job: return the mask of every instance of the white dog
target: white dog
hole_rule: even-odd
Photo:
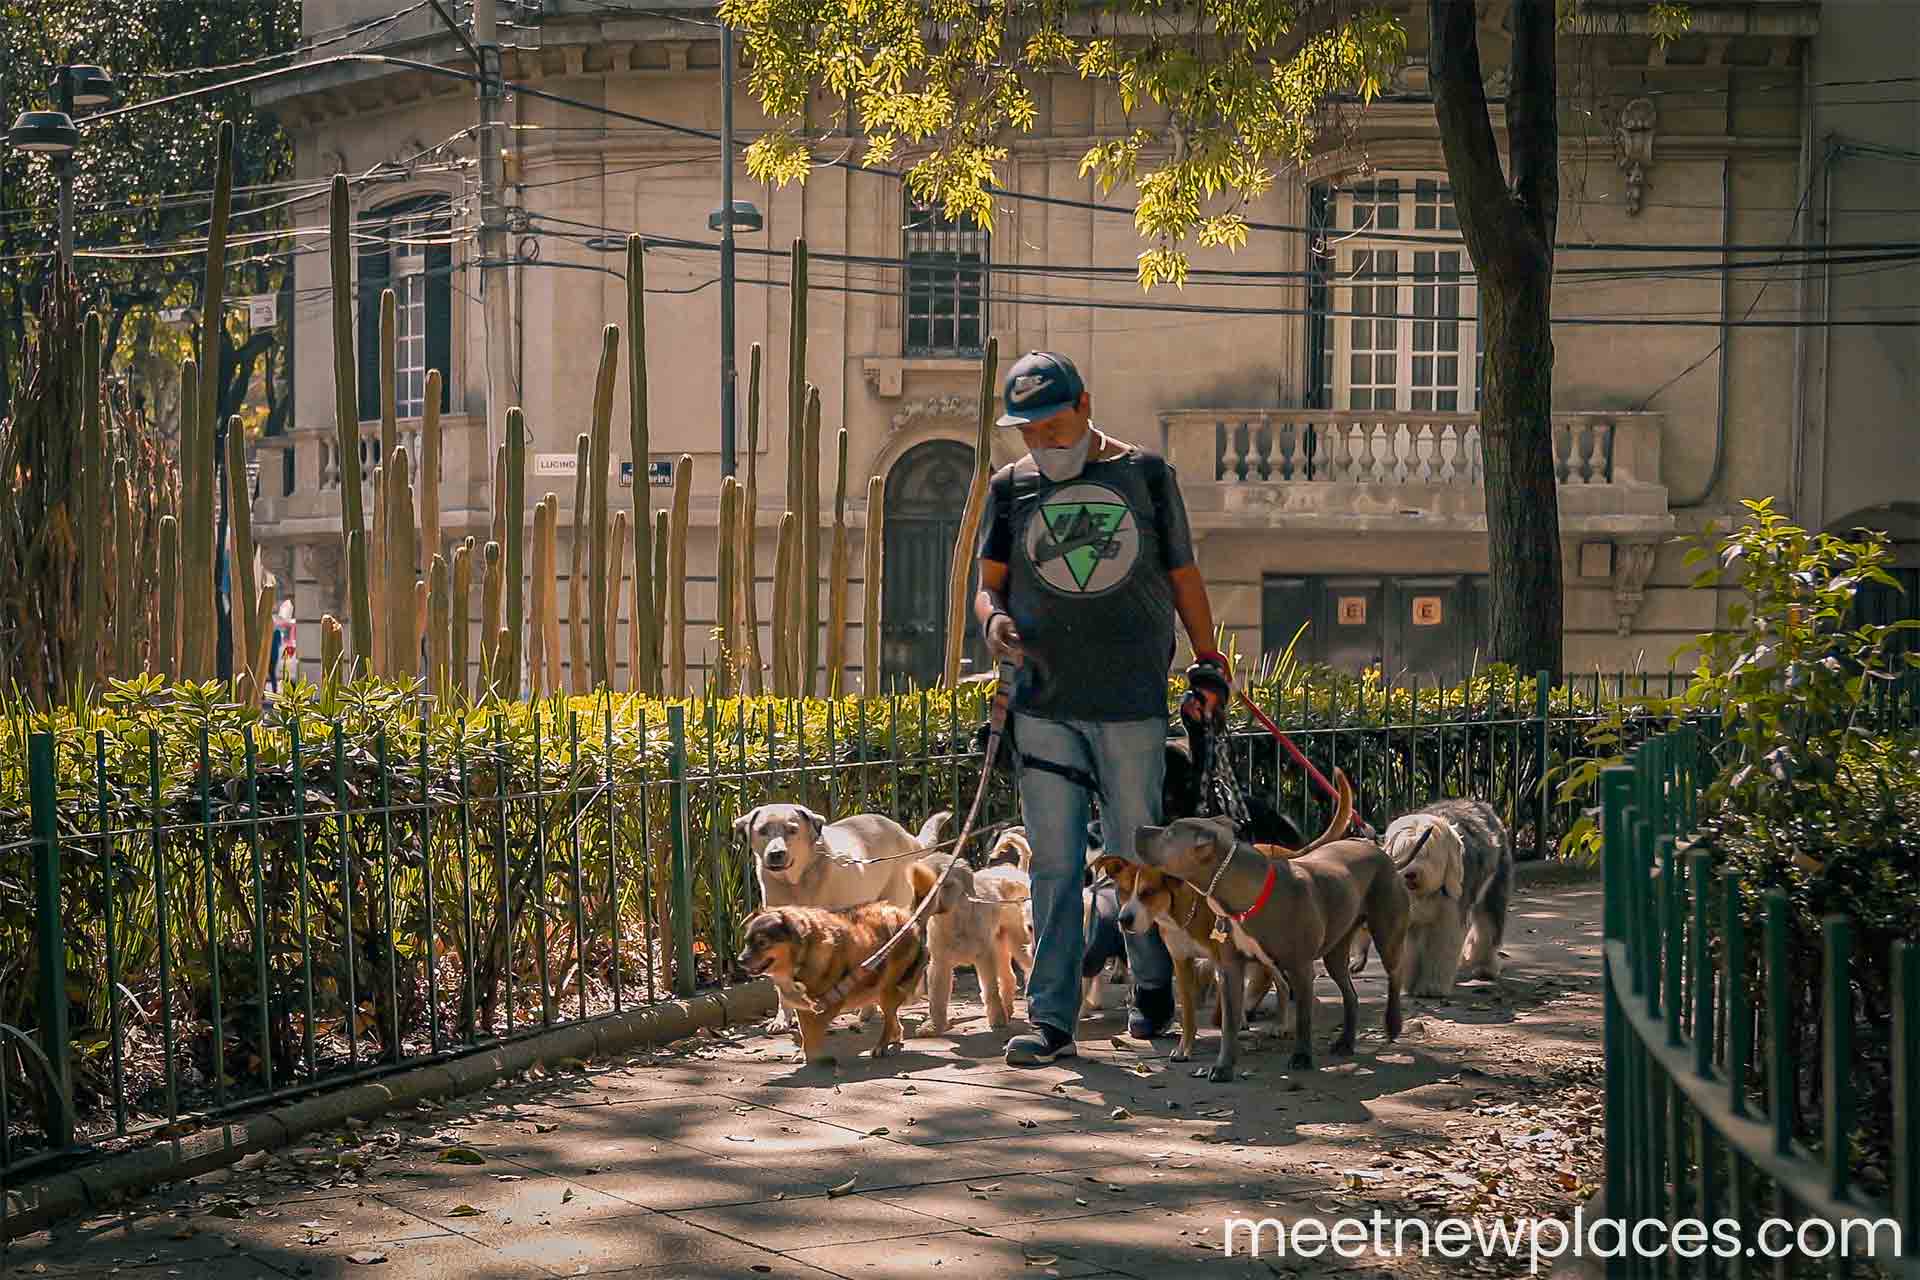
[[[909,869],[918,853],[933,843],[951,814],[943,810],[927,819],[917,837],[883,814],[858,814],[830,823],[821,815],[799,804],[768,804],[757,808],[738,819],[734,828],[750,841],[764,909],[792,906],[843,908],[883,901],[911,909],[914,901]],[[786,1030],[792,1023],[784,996],[768,1031]]]
[[[1497,979],[1500,969],[1499,947],[1503,939],[1514,872],[1510,838],[1491,806],[1477,800],[1443,800],[1393,821],[1383,834],[1382,844],[1400,870],[1411,897],[1410,924],[1402,954],[1403,988],[1413,995],[1444,996],[1450,994],[1463,963],[1469,978]]]
[[[970,964],[978,977],[991,1028],[998,1030],[1010,1023],[1016,991],[1013,968],[1017,960],[1028,973],[1032,966],[1028,927],[1022,910],[1029,905],[1032,890],[1027,875],[1016,866],[1003,865],[976,872],[962,860],[952,868],[941,888],[940,899],[931,909],[927,920],[929,1013],[928,1029],[935,1035],[946,1034],[954,973],[957,967]],[[916,900],[929,893],[955,854],[935,853],[915,863],[910,873]]]

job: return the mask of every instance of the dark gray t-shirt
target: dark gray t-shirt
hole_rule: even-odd
[[[1173,469],[1160,457],[1134,447],[1109,460],[1089,460],[1079,476],[1057,485],[1044,478],[1030,456],[995,473],[981,527],[979,558],[1008,565],[1007,608],[1023,639],[1026,659],[1015,684],[1013,708],[1044,718],[1113,721],[1163,717],[1167,710],[1167,676],[1173,655],[1175,610],[1168,572],[1194,563],[1186,512]]]

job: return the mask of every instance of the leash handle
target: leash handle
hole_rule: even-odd
[[[1259,724],[1277,740],[1293,760],[1328,797],[1337,799],[1337,789],[1277,725],[1251,699],[1244,690],[1236,690],[1238,698]],[[1368,839],[1377,839],[1377,833],[1356,811],[1352,821]]]

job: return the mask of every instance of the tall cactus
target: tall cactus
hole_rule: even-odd
[[[89,309],[84,320],[81,356],[82,450],[79,472],[79,516],[72,521],[80,566],[81,618],[77,670],[71,673],[85,697],[91,700],[101,685],[100,665],[105,612],[104,554],[101,515],[109,485],[106,472],[107,456],[100,398],[101,321],[98,313]],[[5,483],[12,484],[15,479],[10,470]]]
[[[506,545],[506,508],[504,500],[508,490],[507,479],[507,446],[503,443],[496,447],[493,462],[493,486],[491,492],[494,496],[491,529],[491,540],[502,548],[503,552]]]
[[[397,442],[397,298],[393,289],[382,289],[379,301],[378,332],[378,347],[380,430],[380,456],[382,463],[390,466]]]
[[[805,443],[802,485],[804,504],[801,520],[801,568],[800,587],[804,594],[799,620],[803,630],[804,665],[801,674],[801,696],[816,696],[819,687],[821,569],[819,547],[821,505],[820,496],[820,465],[821,399],[818,387],[809,385],[805,418]]]
[[[524,415],[520,407],[509,407],[506,417],[506,478],[507,498],[504,554],[505,625],[509,644],[502,695],[510,699],[518,698],[526,619],[524,584],[524,536],[526,528],[525,476],[526,472],[525,452],[526,434]]]
[[[762,350],[759,342],[751,345],[747,408],[748,434],[747,479],[741,502],[740,572],[745,650],[743,660],[745,675],[742,692],[757,696],[762,690],[762,665],[757,596],[757,524],[759,431],[760,427]]]
[[[503,561],[501,543],[490,540],[483,547],[483,578],[480,640],[481,654],[478,694],[484,696],[496,695],[504,680],[502,665],[505,655],[497,649],[497,637],[505,631],[502,624],[503,580]]]
[[[733,475],[722,480],[717,533],[715,628],[716,652],[712,683],[719,697],[731,697],[733,692],[733,674],[738,658],[736,617],[738,613],[736,547],[739,494],[739,484]]]
[[[606,642],[609,668],[608,678],[600,687],[609,690],[613,687],[612,669],[616,664],[618,620],[622,613],[628,546],[631,534],[631,522],[627,511],[615,511],[611,517],[609,553],[606,559],[608,576],[605,591]]]
[[[429,574],[429,599],[426,642],[428,654],[429,687],[443,706],[452,699],[451,656],[450,648],[452,617],[450,594],[449,568],[443,556],[436,554],[431,559]]]
[[[386,594],[382,624],[385,641],[386,675],[392,679],[407,679],[418,671],[415,599],[414,532],[409,453],[404,446],[396,446],[385,469],[384,503],[386,548],[383,577]]]
[[[653,692],[657,695],[665,693],[664,646],[666,625],[669,614],[668,596],[670,537],[669,510],[662,508],[654,512],[652,584],[651,618],[657,640],[654,651],[656,655],[652,678]]]
[[[864,550],[863,612],[862,619],[863,653],[863,690],[868,697],[881,693],[882,608],[881,587],[884,528],[884,479],[873,475],[868,482]]]
[[[584,694],[589,686],[587,654],[588,643],[586,609],[590,591],[586,579],[588,563],[588,533],[591,484],[591,439],[587,433],[577,435],[574,504],[571,513],[570,561],[567,624],[568,646],[568,683],[573,694]]]
[[[449,626],[449,659],[451,688],[462,702],[470,697],[469,651],[470,645],[472,570],[475,540],[469,535],[454,551],[451,572]]]
[[[378,604],[369,619],[369,628],[373,647],[368,657],[367,670],[377,678],[391,678],[389,633],[394,621],[388,610],[389,598],[387,591],[388,547],[387,517],[389,488],[387,477],[391,469],[390,464],[374,467],[372,485],[374,503],[369,551],[372,599]]]
[[[829,584],[829,616],[827,662],[826,666],[828,695],[836,699],[844,694],[848,553],[848,540],[846,520],[846,497],[849,457],[849,433],[843,426],[837,433],[837,464]]]
[[[533,541],[529,598],[532,615],[527,642],[529,691],[536,699],[546,693],[546,634],[544,626],[545,600],[555,589],[554,575],[547,557],[548,542],[545,526],[548,509],[543,501],[534,507],[532,535]]]
[[[795,696],[795,652],[797,637],[793,623],[794,581],[795,577],[797,518],[792,511],[782,513],[777,534],[772,606],[771,639],[773,652],[772,683],[775,696],[785,698]]]
[[[266,674],[253,667],[254,642],[259,630],[259,620],[254,616],[258,592],[254,569],[254,549],[251,518],[251,491],[247,482],[245,433],[242,421],[237,415],[229,419],[226,437],[226,463],[229,493],[229,524],[231,540],[230,594],[235,674],[252,674],[255,692],[264,687]]]
[[[138,626],[145,613],[144,602],[136,602],[137,556],[139,552],[128,461],[123,457],[115,460],[111,492],[112,522],[115,544],[114,562],[116,574],[112,631],[113,639],[113,674],[123,680],[134,675]]]
[[[603,344],[596,382],[591,429],[589,502],[591,557],[589,585],[591,626],[588,636],[590,688],[611,689],[613,619],[608,607],[609,472],[611,468],[611,420],[621,334],[617,325],[608,324],[603,328]],[[575,512],[575,537],[580,537],[580,514]]]
[[[441,529],[441,484],[442,430],[440,418],[441,372],[431,368],[426,374],[421,436],[420,528],[423,563],[442,552]]]
[[[182,633],[175,674],[185,680],[204,680],[212,674],[200,668],[201,654],[212,632],[214,617],[209,600],[206,607],[196,607],[192,588],[201,579],[201,552],[198,518],[205,501],[202,494],[210,482],[209,474],[199,466],[202,425],[198,420],[198,362],[190,357],[182,361],[180,415],[182,492],[179,522],[179,573],[176,603]]]
[[[213,200],[208,227],[205,284],[201,304],[199,404],[195,438],[197,456],[193,464],[204,469],[204,481],[197,493],[201,509],[189,513],[197,552],[194,579],[188,583],[188,608],[207,610],[209,625],[198,632],[204,651],[197,657],[195,679],[213,678],[216,660],[213,620],[216,616],[217,579],[213,504],[215,487],[214,427],[220,411],[225,325],[226,242],[231,198],[235,130],[232,121],[222,121],[218,137]]]
[[[976,537],[983,516],[992,469],[991,457],[994,396],[997,386],[997,338],[989,337],[981,363],[973,472],[952,557],[948,584],[944,666],[944,683],[951,688],[958,684],[972,602],[967,597],[967,588],[972,578]]]
[[[369,671],[373,653],[371,592],[369,582],[359,443],[357,373],[352,305],[353,294],[351,205],[347,180],[344,174],[335,174],[330,191],[330,253],[335,387],[336,445],[340,461],[342,530],[348,563],[349,593],[348,602],[354,672]]]
[[[151,670],[170,681],[179,674],[179,526],[176,516],[166,515],[160,519],[157,588],[157,631],[150,655]]]
[[[633,608],[629,639],[629,687],[636,692],[658,693],[661,646],[659,615],[654,606],[658,580],[654,572],[655,545],[650,473],[650,432],[644,298],[644,243],[638,235],[629,235],[627,243],[627,278],[629,374],[630,450],[634,476]]]
[[[692,483],[693,458],[684,453],[675,468],[667,594],[668,618],[667,631],[670,678],[668,692],[671,697],[687,697],[685,631],[687,623],[686,582],[688,569],[686,544]]]
[[[808,257],[805,239],[797,238],[793,241],[791,255],[791,283],[789,291],[790,324],[789,339],[787,425],[789,447],[786,492],[787,510],[799,512],[803,501],[803,443],[807,385],[806,377],[808,278]]]
[[[252,701],[257,703],[266,686],[266,676],[271,660],[271,641],[273,630],[273,586],[263,582],[258,589],[251,615],[255,621],[255,632],[250,642],[252,655],[250,668],[254,687]]]
[[[548,691],[556,694],[564,692],[562,661],[561,636],[558,617],[557,563],[558,496],[550,492],[543,497],[543,505],[546,509],[546,522],[544,554],[548,568],[548,586],[544,615],[541,621],[544,631],[544,645],[548,663]]]

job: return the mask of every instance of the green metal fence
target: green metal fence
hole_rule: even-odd
[[[1797,1132],[1798,1088],[1804,1069],[1794,1050],[1802,1038],[1790,992],[1789,899],[1781,888],[1766,891],[1761,933],[1750,937],[1737,873],[1716,871],[1707,852],[1690,846],[1702,790],[1712,772],[1700,727],[1686,725],[1650,739],[1602,780],[1605,890],[1606,1217],[1621,1221],[1735,1223],[1689,1258],[1637,1249],[1607,1260],[1609,1276],[1790,1275],[1805,1267],[1832,1275],[1867,1274],[1876,1266],[1899,1276],[1920,1277],[1913,1239],[1920,1233],[1920,943],[1897,941],[1892,950],[1893,998],[1890,1032],[1893,1141],[1885,1195],[1870,1191],[1856,1157],[1856,1013],[1852,993],[1853,931],[1847,917],[1823,920],[1818,975],[1821,1112],[1817,1137],[1805,1142]]]

